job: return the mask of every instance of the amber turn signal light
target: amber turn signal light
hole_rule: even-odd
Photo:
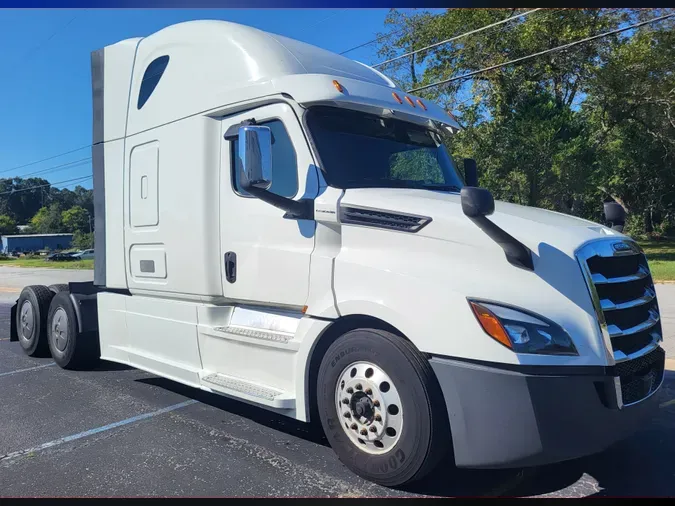
[[[336,80],[333,80],[333,84],[337,90],[338,92],[343,93],[344,89],[342,85]]]
[[[400,104],[402,104],[403,101],[402,100],[398,94],[394,92],[392,92],[392,95],[395,100]]]
[[[487,334],[497,341],[511,349],[513,348],[512,344],[504,327],[493,313],[483,306],[475,302],[469,302],[473,311],[482,327]]]

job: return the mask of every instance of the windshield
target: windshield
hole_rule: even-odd
[[[356,111],[322,106],[310,108],[307,118],[308,126],[322,162],[327,182],[332,186],[343,188],[386,187],[395,188],[416,188],[447,191],[459,191],[463,184],[450,157],[436,132],[424,127],[397,119],[381,117]]]

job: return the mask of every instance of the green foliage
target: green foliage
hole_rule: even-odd
[[[48,207],[41,207],[31,220],[31,228],[37,233],[58,233],[63,230],[62,213],[60,206],[57,204],[53,204]]]
[[[79,250],[92,249],[94,248],[94,233],[86,233],[78,230],[73,233],[72,245]]]
[[[84,231],[89,229],[89,212],[80,206],[74,206],[62,212],[61,216],[62,224],[66,231],[71,232]]]
[[[10,216],[6,215],[0,215],[0,236],[5,235],[9,235],[16,234],[18,230],[17,231],[16,223]]]
[[[471,157],[477,160],[481,184],[491,190],[499,199],[546,208],[602,221],[602,202],[612,197],[629,211],[629,230],[634,233],[661,231],[675,221],[675,63],[675,33],[672,19],[618,35],[600,38],[563,51],[549,52],[525,61],[419,92],[425,99],[434,100],[456,116],[463,128],[447,146],[456,159]],[[405,89],[426,85],[546,50],[672,11],[664,9],[547,9],[459,39],[379,68]],[[425,12],[408,16],[392,9],[385,23],[388,34],[401,29],[402,33],[383,39],[378,55],[385,59],[433,44],[526,11],[522,9],[450,9],[437,17]]]

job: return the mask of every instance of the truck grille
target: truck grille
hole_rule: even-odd
[[[651,386],[658,389],[663,373],[663,358],[658,372],[658,353],[654,355],[662,338],[662,333],[658,303],[647,260],[635,242],[628,240],[606,240],[588,244],[577,253],[578,260],[584,273],[608,350],[614,356],[624,405],[639,401],[653,393],[644,387],[652,379],[622,373],[622,371],[637,367],[647,357],[657,361],[643,374],[658,375],[658,382]]]

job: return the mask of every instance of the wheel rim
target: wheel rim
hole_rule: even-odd
[[[21,307],[20,312],[20,331],[21,337],[25,340],[30,340],[34,327],[34,313],[32,305],[29,301],[24,301]]]
[[[372,454],[381,454],[390,451],[397,443],[401,435],[403,422],[403,413],[401,399],[396,387],[390,377],[377,365],[367,362],[355,362],[346,367],[339,376],[335,394],[335,405],[342,422],[341,426],[352,442],[362,451]]]
[[[65,350],[68,342],[68,317],[64,309],[58,308],[54,313],[52,320],[52,332],[53,342],[56,349],[62,352]]]

